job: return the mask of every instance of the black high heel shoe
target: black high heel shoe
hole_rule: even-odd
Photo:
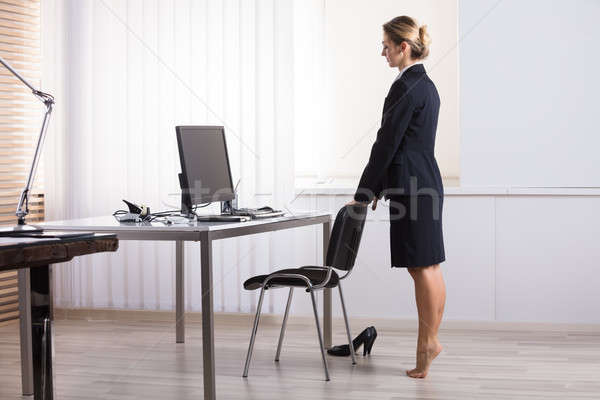
[[[375,327],[371,326],[362,331],[362,332],[352,341],[355,353],[362,344],[363,346],[363,356],[370,354],[375,340],[377,336],[377,332]],[[348,344],[342,345],[334,346],[327,351],[329,355],[338,356],[350,356],[350,349]]]
[[[365,344],[363,348],[363,356],[371,354],[371,350],[375,341],[377,337],[377,332],[374,326],[369,327],[372,329],[372,334],[369,338]]]

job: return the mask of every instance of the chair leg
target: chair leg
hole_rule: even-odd
[[[346,310],[344,298],[341,283],[339,281],[338,286],[341,302],[341,304],[343,312],[345,324],[348,340],[350,352],[352,360],[352,364],[354,365],[356,364],[355,357],[355,351],[353,345],[353,344],[349,322]]]
[[[287,302],[283,321],[280,333],[277,350],[275,358],[275,361],[278,362],[279,360],[282,345],[286,328],[287,321],[292,300],[292,297],[294,288],[290,287],[288,298]]]
[[[249,366],[252,355],[254,344],[258,326],[264,295],[265,288],[263,287],[261,290],[253,327],[248,350],[245,366],[243,374],[243,377],[247,377],[248,375]]]
[[[316,303],[314,291],[311,290],[310,292],[316,324],[317,332],[320,346],[325,373],[326,381],[330,381],[327,362],[325,352],[323,341],[322,333],[320,328],[320,324],[318,315]]]

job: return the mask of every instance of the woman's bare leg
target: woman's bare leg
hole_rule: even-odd
[[[430,365],[433,360],[441,351],[442,347],[438,339],[438,332],[443,314],[446,296],[445,285],[439,264],[426,267],[407,268],[415,283],[415,288],[416,302],[418,311],[419,323],[416,357],[416,368],[406,371],[406,374],[414,378],[423,378],[427,375]]]

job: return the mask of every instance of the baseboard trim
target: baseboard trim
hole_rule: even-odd
[[[55,308],[54,313],[55,320],[121,321],[152,322],[174,322],[175,313],[170,311],[124,309],[94,308]],[[600,333],[600,324],[547,323],[527,322],[481,321],[453,320],[444,320],[441,325],[441,330],[500,330],[533,331],[580,332]],[[350,322],[354,330],[360,330],[364,327],[375,325],[378,329],[418,331],[418,324],[416,319],[400,319],[353,317]],[[250,325],[254,317],[254,313],[214,312],[214,319],[216,324],[239,324],[245,321]],[[291,315],[287,324],[311,324],[315,321],[312,316],[300,315]],[[261,324],[281,324],[282,314],[261,314]],[[200,312],[186,312],[186,323],[201,323],[202,316]],[[334,329],[343,328],[343,317],[334,317]]]
[[[124,309],[96,308],[55,308],[54,313],[55,320],[80,320],[99,321],[110,320],[114,321],[159,322],[174,322],[175,316],[175,311]],[[215,322],[221,323],[232,322],[238,322],[242,319],[247,319],[251,321],[254,315],[243,313],[234,313],[214,312]],[[201,323],[202,317],[202,312],[185,312],[186,323]],[[278,316],[274,314],[261,314],[261,322],[273,320]]]

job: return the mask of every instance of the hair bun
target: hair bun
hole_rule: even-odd
[[[419,40],[421,43],[425,48],[429,47],[431,40],[429,35],[427,31],[427,25],[423,25],[419,27]]]

